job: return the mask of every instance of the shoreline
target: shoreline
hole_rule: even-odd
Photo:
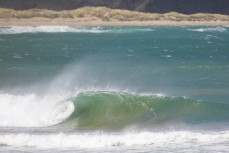
[[[182,14],[176,12],[172,12],[163,14],[151,13],[146,13],[126,10],[112,9],[104,7],[84,7],[74,10],[57,11],[40,9],[34,9],[21,11],[19,10],[6,9],[0,8],[0,26],[23,26],[54,25],[61,25],[84,26],[214,26],[225,25],[229,26],[229,15],[213,14],[208,14],[200,13],[188,15]]]
[[[94,18],[54,18],[56,19],[41,18],[33,17],[35,18],[23,19],[18,19],[14,18],[6,19],[0,19],[0,26],[30,26],[51,25],[60,25],[81,26],[229,26],[229,21],[177,21],[161,20],[153,21],[155,20],[149,21],[120,21],[114,20],[108,21],[104,21]]]

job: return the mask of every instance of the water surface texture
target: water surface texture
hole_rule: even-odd
[[[42,152],[46,153],[97,152],[110,152],[114,153],[125,152],[213,152],[228,152],[229,148],[229,35],[229,27],[224,26],[196,27],[103,27],[56,26],[11,26],[7,27],[0,27],[0,152]]]

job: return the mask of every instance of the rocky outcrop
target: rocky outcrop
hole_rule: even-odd
[[[120,9],[132,10],[144,12],[160,13],[177,12],[185,14],[202,13],[210,13],[225,14],[229,15],[229,0],[0,0],[0,8],[8,8],[18,10],[24,10],[37,8],[39,9],[62,10],[69,10],[78,8],[86,6],[103,6],[111,8]]]

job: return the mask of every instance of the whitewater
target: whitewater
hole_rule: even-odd
[[[228,49],[229,45],[229,30],[228,26],[191,27],[187,26],[139,27],[117,27],[71,26],[8,26],[0,27],[0,152],[42,152],[46,153],[94,152],[198,152],[228,152],[229,148],[229,61],[229,54]]]

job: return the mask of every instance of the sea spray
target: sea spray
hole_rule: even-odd
[[[72,103],[67,101],[63,102],[59,100],[58,96],[51,96],[37,97],[37,96],[33,94],[27,95],[18,95],[4,94],[0,94],[0,102],[1,100],[0,109],[0,127],[44,127],[54,125],[59,123],[69,117],[74,110],[74,107]]]

